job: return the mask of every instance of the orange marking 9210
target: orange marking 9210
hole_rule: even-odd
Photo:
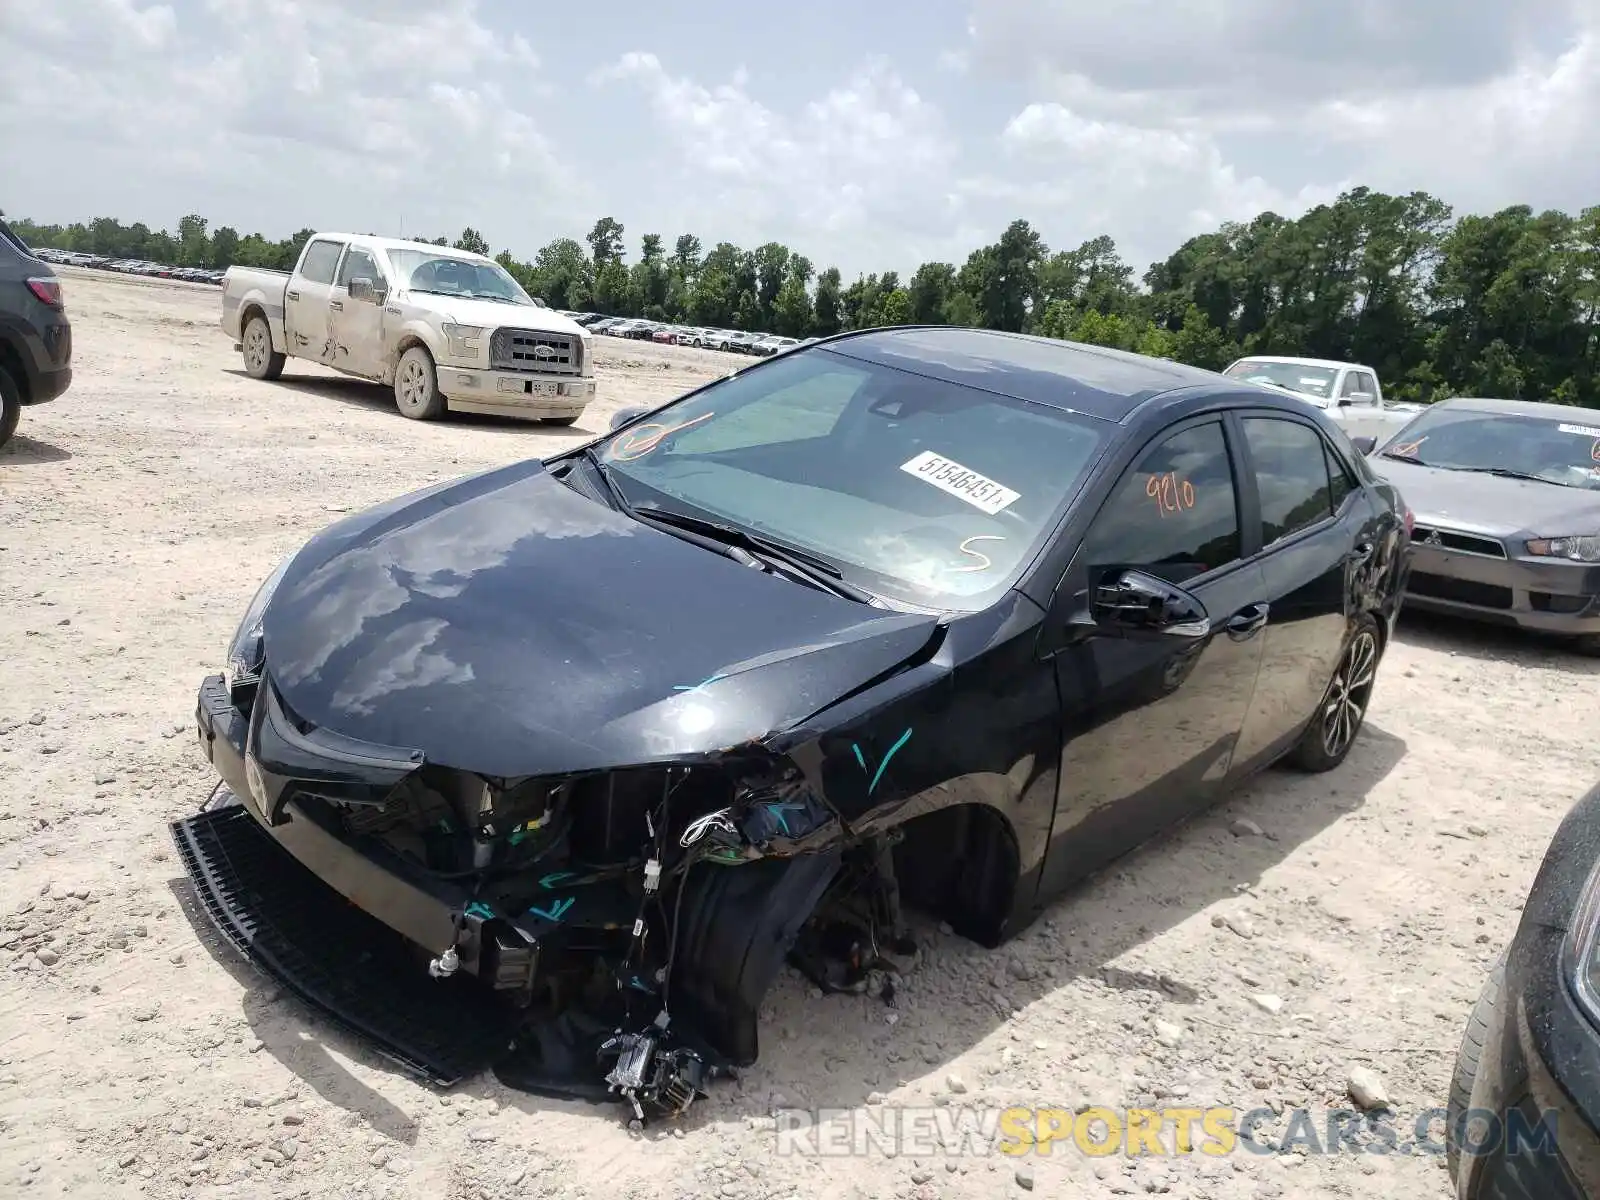
[[[1175,471],[1151,476],[1147,483],[1147,495],[1154,500],[1161,516],[1176,514],[1194,507],[1196,503],[1196,491],[1189,481],[1180,479]]]

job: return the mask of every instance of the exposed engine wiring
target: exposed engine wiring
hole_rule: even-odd
[[[700,840],[710,829],[714,828],[730,833],[737,833],[737,829],[730,816],[732,808],[725,808],[703,815],[690,822],[679,839],[680,847],[688,848]]]

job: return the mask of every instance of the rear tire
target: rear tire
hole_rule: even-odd
[[[1313,718],[1299,741],[1286,757],[1286,764],[1309,773],[1321,773],[1334,769],[1346,758],[1363,724],[1374,683],[1380,654],[1379,630],[1376,619],[1370,613],[1362,613],[1342,653],[1338,665]]]
[[[442,416],[446,409],[446,401],[438,389],[436,368],[429,352],[423,346],[413,346],[403,354],[397,367],[394,382],[394,394],[397,407],[403,416],[416,420],[432,420]]]
[[[16,381],[5,368],[0,367],[0,446],[5,445],[13,436],[20,422],[21,408],[21,390]]]
[[[1492,968],[1471,1013],[1459,1047],[1447,1099],[1446,1162],[1451,1181],[1456,1182],[1459,1169],[1460,1149],[1456,1142],[1457,1124],[1471,1107],[1472,1090],[1484,1045],[1494,1024],[1498,1019],[1499,1002],[1504,973],[1504,956],[1503,952]]]
[[[248,319],[241,339],[243,356],[246,373],[254,379],[270,381],[279,379],[286,361],[286,355],[273,351],[270,326],[265,317],[258,313]]]

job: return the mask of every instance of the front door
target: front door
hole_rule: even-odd
[[[373,379],[381,374],[384,352],[382,337],[384,304],[381,291],[384,287],[384,278],[373,256],[363,249],[352,246],[346,251],[331,291],[330,306],[333,353],[328,365]],[[350,296],[349,285],[352,279],[367,279],[380,291],[362,299]]]
[[[329,304],[332,284],[344,243],[325,239],[314,239],[307,246],[297,270],[289,279],[285,296],[285,330],[288,350],[296,356],[329,363],[332,358],[332,333]]]
[[[1272,604],[1272,620],[1262,635],[1262,664],[1252,706],[1240,738],[1238,757],[1247,770],[1286,751],[1315,713],[1334,674],[1352,619],[1355,576],[1374,552],[1378,534],[1365,495],[1315,426],[1282,413],[1242,412],[1239,421],[1251,476],[1256,480],[1261,519],[1260,562]]]
[[[1239,477],[1220,416],[1159,434],[1125,474],[1093,521],[1056,597],[1057,621],[1082,612],[1098,583],[1135,567],[1183,587],[1203,602],[1211,628],[1203,637],[1131,638],[1093,629],[1072,640],[1054,656],[1064,725],[1058,799],[1042,883],[1052,892],[1068,885],[1166,827],[1215,802],[1231,772],[1237,739],[1250,706],[1261,654],[1261,632],[1271,622],[1260,567],[1242,558]]]

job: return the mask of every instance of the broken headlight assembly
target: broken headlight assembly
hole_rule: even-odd
[[[265,611],[295,556],[287,556],[262,583],[255,594],[229,644],[223,668],[223,676],[230,695],[237,695],[239,689],[253,688],[259,681],[264,657],[263,619]]]

